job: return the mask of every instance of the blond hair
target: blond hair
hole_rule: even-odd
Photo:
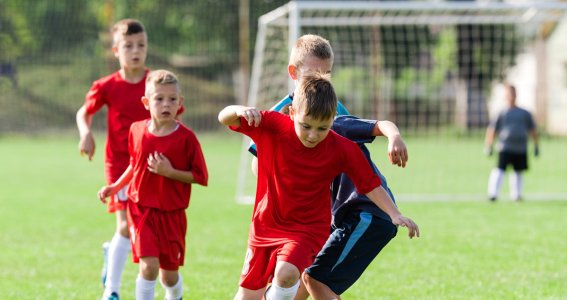
[[[162,70],[156,70],[149,73],[147,77],[146,82],[145,93],[146,97],[150,97],[151,93],[155,90],[155,85],[162,85],[175,84],[180,92],[179,82],[177,76],[173,72],[166,70],[160,69]]]
[[[117,45],[123,36],[126,36],[145,32],[145,28],[143,24],[139,21],[135,19],[123,19],[114,24],[111,29],[111,33],[113,42],[113,46]]]
[[[334,57],[333,51],[329,41],[320,36],[312,34],[308,34],[302,36],[296,41],[294,46],[291,51],[290,57],[289,64],[298,67],[298,68],[302,66],[306,58],[312,56],[324,60],[330,60],[332,65]]]
[[[324,74],[317,72],[309,72],[302,77],[296,89],[292,105],[295,111],[302,110],[306,116],[310,116],[315,119],[320,120],[326,120],[335,116],[338,103],[337,97],[334,89],[330,81],[330,77],[328,74]]]

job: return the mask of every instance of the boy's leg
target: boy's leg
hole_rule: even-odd
[[[174,271],[162,269],[160,270],[161,278],[161,284],[166,291],[165,296],[165,300],[177,300],[182,298],[183,294],[183,289],[182,278],[178,271]]]
[[[270,288],[267,292],[265,296],[266,300],[293,300],[299,288],[300,282],[300,273],[298,268],[294,265],[285,261],[278,261],[276,265],[275,275]]]
[[[256,290],[252,290],[241,287],[240,286],[234,298],[234,300],[259,300],[263,299],[265,288],[263,288]]]
[[[335,229],[311,266],[305,270],[303,278],[309,293],[316,299],[316,294],[327,295],[325,286],[331,290],[335,295],[340,295],[356,282],[367,267],[384,247],[397,234],[397,228],[389,221],[384,220],[364,211],[356,211],[346,216],[340,228]]]
[[[159,271],[159,259],[156,257],[141,257],[139,261],[139,265],[140,269],[139,274],[136,281],[136,300],[154,300],[155,288]]]
[[[523,180],[521,171],[515,171],[510,174],[509,180],[510,190],[510,196],[512,200],[516,201],[520,201],[522,196],[522,192]]]
[[[499,168],[494,168],[491,172],[489,177],[488,188],[488,196],[491,201],[495,201],[497,198],[501,187],[504,174],[504,170]]]
[[[340,296],[334,293],[328,286],[309,276],[308,274],[304,272],[302,277],[304,282],[309,282],[309,289],[312,293],[311,295],[312,299],[317,300],[321,299],[330,300],[340,299]]]
[[[120,290],[122,273],[131,248],[128,231],[128,225],[126,213],[126,203],[127,197],[123,188],[116,196],[112,197],[111,201],[116,201],[112,207],[115,213],[116,219],[116,231],[108,247],[106,267],[106,273],[102,275],[105,277],[105,290],[103,295],[107,296],[114,292],[114,293],[119,294]]]

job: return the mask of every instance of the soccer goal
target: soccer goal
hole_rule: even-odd
[[[531,63],[532,68],[512,79],[531,89],[526,101],[527,105],[532,106],[539,123],[544,124],[546,120],[546,80],[548,67],[558,62],[549,61],[546,55],[546,42],[564,18],[567,4],[555,2],[512,3],[474,2],[432,2],[320,1],[292,1],[260,17],[255,49],[248,104],[266,110],[294,89],[294,84],[286,74],[290,48],[299,36],[309,33],[321,35],[330,41],[335,55],[332,80],[340,100],[352,114],[365,118],[390,120],[395,122],[405,134],[438,134],[442,132],[477,132],[486,126],[490,116],[489,105],[491,92],[497,82],[511,79],[514,70],[521,67],[523,60]],[[250,141],[247,137],[243,141],[236,197],[238,202],[250,202],[254,194],[255,179],[250,175],[251,156],[247,151]],[[526,56],[532,59],[518,59]]]

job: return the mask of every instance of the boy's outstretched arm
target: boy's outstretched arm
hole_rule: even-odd
[[[393,122],[389,121],[378,121],[375,126],[373,132],[373,136],[383,136],[387,137],[389,142],[388,149],[388,153],[389,159],[391,163],[400,167],[405,167],[407,162],[409,158],[406,146],[401,136],[400,132],[398,128]]]
[[[418,225],[414,221],[409,218],[403,216],[389,196],[382,186],[378,186],[365,195],[370,199],[381,209],[389,215],[392,220],[392,224],[402,226],[408,228],[408,236],[411,238],[415,237],[419,237],[420,234]]]
[[[94,155],[95,149],[95,142],[90,129],[92,120],[92,115],[89,115],[86,110],[86,108],[84,105],[76,112],[76,121],[79,132],[80,137],[79,146],[78,144],[81,156],[86,154],[88,159],[91,160]]]
[[[130,164],[128,167],[117,181],[109,185],[103,187],[99,190],[97,194],[102,203],[106,203],[106,198],[115,194],[119,191],[131,181],[133,177],[133,169]]]
[[[226,126],[231,126],[240,127],[241,123],[241,116],[247,121],[249,126],[253,126],[257,127],[261,121],[261,115],[257,108],[238,105],[232,105],[226,107],[219,112],[218,119],[220,123]]]

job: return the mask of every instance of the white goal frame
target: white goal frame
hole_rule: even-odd
[[[500,3],[488,2],[402,2],[388,1],[384,2],[366,1],[291,1],[286,4],[259,17],[257,35],[247,105],[257,107],[261,80],[263,73],[262,64],[264,59],[266,43],[266,33],[269,26],[284,26],[288,28],[287,45],[289,50],[300,35],[304,26],[316,27],[337,26],[423,25],[437,24],[444,25],[475,24],[533,24],[525,27],[529,30],[538,30],[539,26],[547,22],[558,22],[564,20],[567,9],[567,3],[553,1],[545,2]],[[243,138],[236,190],[236,201],[240,203],[253,203],[254,195],[246,195],[245,192],[250,170],[251,155],[247,151],[251,140],[247,137]],[[288,78],[288,91],[281,91],[282,96],[293,89],[294,83]],[[348,10],[349,14],[341,15],[341,13]],[[304,16],[306,12],[311,13],[309,17]],[[275,102],[280,99],[270,99]],[[259,107],[264,110],[268,107]]]

